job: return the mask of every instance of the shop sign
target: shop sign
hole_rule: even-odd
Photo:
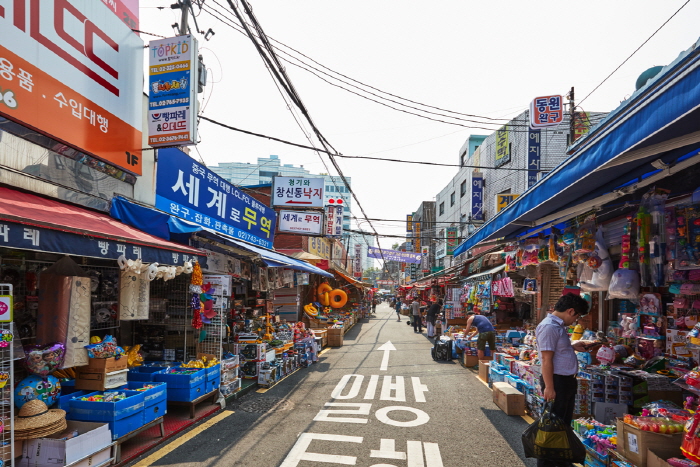
[[[317,178],[285,177],[275,176],[273,179],[273,190],[272,205],[276,206],[299,207],[320,208],[324,207],[324,194],[325,178]]]
[[[329,240],[325,238],[315,237],[310,237],[308,243],[308,252],[324,259],[330,259],[331,248]]]
[[[495,166],[497,168],[511,161],[509,137],[509,132],[508,127],[509,126],[505,125],[496,131],[496,143]]]
[[[498,213],[519,197],[519,194],[496,194],[496,212]]]
[[[353,266],[353,274],[355,278],[362,278],[362,248],[360,244],[355,244],[355,252]]]
[[[118,18],[120,18],[129,28],[139,30],[139,0],[101,0]]]
[[[345,272],[345,264],[347,257],[347,253],[343,245],[339,240],[335,240],[333,244],[333,253],[332,262],[335,268]]]
[[[530,128],[528,131],[528,154],[527,159],[528,167],[527,184],[528,188],[537,183],[538,179],[538,174],[540,170],[541,154],[541,129],[534,129]]]
[[[0,295],[0,323],[12,322],[13,318],[13,295]]]
[[[422,246],[421,249],[422,258],[421,259],[421,266],[424,272],[428,269],[429,269],[430,251],[430,247],[428,246]]]
[[[458,244],[459,228],[457,227],[448,227],[445,229],[446,249],[446,255],[453,255],[454,250],[457,248]]]
[[[287,232],[299,234],[314,235],[321,235],[324,224],[324,217],[322,212],[308,211],[298,211],[280,210],[279,215],[279,221],[278,232]]]
[[[590,117],[590,112],[575,112],[574,131],[574,137],[572,142],[587,134],[589,131],[591,126]]]
[[[563,122],[563,99],[561,95],[552,95],[548,96],[537,97],[531,101],[530,108],[530,128],[540,128],[556,126]]]
[[[483,204],[483,183],[484,181],[482,173],[478,172],[472,172],[471,195],[471,218],[475,221],[484,221]]]
[[[343,206],[334,205],[329,205],[325,207],[326,212],[325,235],[329,237],[338,237],[342,236],[343,228]]]
[[[413,214],[409,214],[405,217],[407,218],[406,223],[407,228],[406,229],[407,237],[412,237],[413,231]]]
[[[108,12],[108,8],[103,2],[91,0],[25,1],[4,2],[0,8],[0,114],[58,140],[64,141],[81,151],[99,158],[124,170],[140,175],[142,171],[141,151],[142,103],[142,77],[139,71],[143,62],[143,42],[120,18]]]
[[[410,278],[413,282],[414,281],[417,279],[417,272],[418,268],[416,264],[411,264],[410,267]]]
[[[195,144],[197,135],[197,104],[196,97],[198,85],[198,45],[196,39],[189,35],[151,41],[148,48],[149,60],[149,90],[148,127],[149,131],[148,144],[153,147],[166,146],[185,146]]]
[[[277,218],[275,211],[235,187],[216,174],[194,160],[177,148],[159,149],[159,159],[156,182],[156,208],[202,226],[247,242],[272,249]]]
[[[414,221],[413,225],[414,229],[414,251],[420,251],[421,245],[421,222],[417,221]]]
[[[394,250],[382,249],[375,247],[368,247],[367,257],[372,258],[382,259],[385,261],[391,261],[407,263],[420,264],[422,255],[420,253],[406,252]]]

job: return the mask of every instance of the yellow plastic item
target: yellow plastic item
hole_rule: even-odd
[[[571,340],[575,341],[581,339],[583,334],[584,330],[583,326],[581,324],[577,324],[575,327],[573,332],[571,336]]]
[[[317,287],[317,293],[319,297],[323,294],[327,292],[329,292],[334,289],[329,285],[330,284],[324,282]]]
[[[331,306],[330,305],[330,292],[325,292],[321,294],[319,294],[319,302],[325,307]]]
[[[333,308],[341,308],[347,304],[348,298],[346,292],[340,289],[334,289],[328,294],[330,299],[330,306]]]
[[[92,336],[90,339],[90,343],[93,344],[97,344],[101,342],[103,340],[98,336]]]

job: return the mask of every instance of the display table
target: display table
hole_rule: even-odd
[[[154,426],[159,425],[160,429],[161,438],[165,436],[163,421],[163,417],[160,417],[132,432],[125,435],[114,442],[115,446],[115,464],[119,464],[121,461],[121,444],[122,444],[132,438]]]
[[[167,405],[182,406],[188,406],[190,411],[190,417],[191,419],[195,417],[195,407],[201,402],[206,400],[210,398],[212,399],[212,404],[216,403],[219,394],[219,390],[218,388],[208,393],[203,395],[191,401],[167,401]]]

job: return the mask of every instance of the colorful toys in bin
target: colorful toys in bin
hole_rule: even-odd
[[[97,343],[92,343],[96,340],[94,335],[91,339],[91,343],[85,347],[88,351],[88,356],[91,358],[107,359],[108,358],[120,358],[125,355],[124,349],[118,346],[116,340],[113,336],[109,335]]]
[[[624,417],[624,422],[628,424],[636,427],[643,431],[648,431],[656,433],[669,434],[679,433],[683,431],[684,423],[665,417],[635,416],[627,413]]]
[[[179,367],[184,368],[199,368],[199,369],[212,367],[220,363],[216,358],[207,359],[204,355],[201,359],[197,360],[190,360],[187,364],[183,364]]]
[[[127,360],[127,364],[129,368],[140,366],[143,364],[144,359],[140,352],[141,344],[133,346],[127,346],[123,348],[126,354]]]
[[[87,396],[80,397],[79,400],[83,401],[98,402],[117,402],[125,399],[129,396],[122,392],[105,392],[101,394],[95,394]]]

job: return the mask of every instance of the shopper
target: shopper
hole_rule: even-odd
[[[395,306],[395,310],[397,314],[397,321],[401,321],[400,317],[401,315],[402,304],[400,300],[398,299],[396,299]]]
[[[483,360],[485,355],[484,356],[487,342],[492,356],[494,354],[496,349],[495,344],[495,329],[489,319],[482,315],[478,315],[471,311],[468,313],[469,319],[468,317],[464,335],[471,339],[474,335],[478,334],[477,345],[478,360]],[[470,336],[469,332],[473,326],[475,328]]]
[[[372,314],[375,314],[376,312],[376,308],[378,300],[376,297],[372,302]]]
[[[420,302],[415,298],[411,304],[411,311],[413,318],[413,325],[415,333],[422,333],[422,324],[421,309]]]
[[[545,401],[553,401],[552,412],[561,418],[568,427],[572,421],[577,391],[577,384],[576,375],[578,371],[578,362],[574,351],[585,351],[588,343],[584,341],[578,341],[572,345],[566,329],[588,313],[589,305],[585,299],[578,295],[569,293],[561,297],[554,306],[554,311],[547,315],[536,328],[537,345],[541,363],[541,382]],[[538,459],[538,467],[553,467],[574,465],[569,463],[559,463]]]
[[[435,337],[435,325],[443,303],[441,298],[436,301],[432,303],[427,312],[426,318],[427,326],[427,334],[429,338]]]

